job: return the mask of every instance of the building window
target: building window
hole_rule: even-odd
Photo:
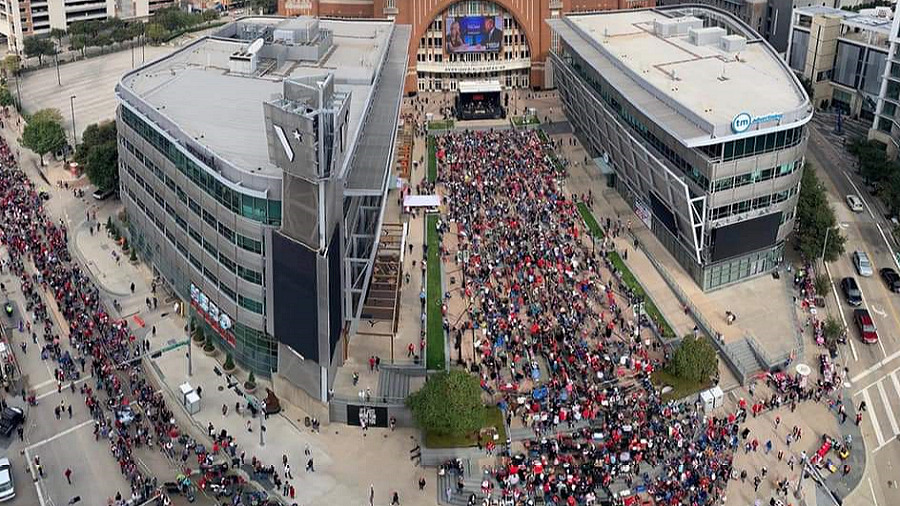
[[[246,268],[242,266],[238,266],[238,275],[243,279],[250,282],[258,285],[262,285],[262,276],[259,272]]]
[[[220,263],[227,269],[232,273],[236,272],[236,264],[223,253],[220,253],[219,258]]]
[[[237,245],[246,250],[258,254],[262,254],[263,252],[262,242],[247,237],[239,234],[237,234]]]
[[[237,300],[236,293],[232,289],[224,284],[221,284],[219,287],[223,294],[225,294],[230,300],[235,301]]]
[[[198,203],[192,199],[189,198],[188,205],[191,211],[198,216],[201,216],[201,209]]]
[[[262,314],[263,312],[263,303],[260,302],[242,295],[239,295],[238,300],[240,306],[255,313]]]

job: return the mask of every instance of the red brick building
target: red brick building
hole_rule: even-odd
[[[278,0],[278,11],[280,15],[293,16],[389,18],[414,27],[409,50],[410,57],[405,86],[406,92],[455,90],[459,80],[480,79],[497,79],[506,88],[543,88],[552,86],[545,65],[547,55],[553,44],[550,31],[544,20],[571,12],[641,8],[655,6],[654,0],[348,0]],[[488,47],[478,43],[476,29],[486,18],[493,18],[490,22],[502,31],[502,44]],[[462,33],[469,35],[460,40],[449,33],[459,31],[462,24]],[[461,43],[451,50],[450,38]]]

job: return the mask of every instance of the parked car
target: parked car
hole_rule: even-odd
[[[846,277],[841,280],[840,285],[847,301],[852,306],[858,306],[862,304],[862,294],[854,277]]]
[[[896,293],[900,293],[900,275],[894,269],[890,268],[883,268],[879,271],[883,280],[887,286],[889,290]]]
[[[12,466],[8,458],[0,458],[0,502],[4,502],[13,499],[15,496],[15,489],[12,471]]]
[[[860,197],[854,194],[850,194],[846,196],[846,202],[849,208],[854,212],[860,213],[864,211],[864,206],[862,201]]]
[[[858,250],[853,252],[852,257],[853,263],[859,275],[865,277],[869,277],[873,275],[873,267],[866,252]]]
[[[99,201],[105,200],[111,196],[115,193],[115,189],[105,189],[107,190],[98,189],[92,194],[93,198]]]
[[[20,407],[9,406],[0,413],[0,433],[5,437],[9,437],[13,432],[24,420],[25,417],[24,412]]]
[[[856,309],[854,312],[854,320],[859,331],[862,341],[868,344],[873,344],[878,342],[878,338],[877,329],[867,309]]]

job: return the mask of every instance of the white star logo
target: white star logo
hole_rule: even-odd
[[[297,129],[295,129],[293,133],[293,137],[299,142],[302,142],[302,136],[301,132]]]

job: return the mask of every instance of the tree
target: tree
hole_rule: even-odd
[[[836,342],[844,330],[842,324],[837,319],[832,316],[828,316],[824,324],[824,336],[828,344]]]
[[[55,120],[52,110],[44,109],[34,114],[29,120],[24,128],[21,140],[21,144],[40,155],[41,165],[44,165],[43,156],[48,153],[52,153],[61,149],[66,145],[66,139],[65,132],[60,122]],[[58,110],[55,115],[59,115]]]
[[[684,337],[681,343],[674,353],[667,369],[672,375],[697,382],[705,382],[715,375],[718,367],[718,359],[715,350],[710,342],[705,338],[688,335]]]
[[[880,144],[874,141],[869,141],[863,138],[857,138],[852,141],[848,147],[848,151],[857,157],[860,173],[865,178],[867,183],[878,183],[888,178],[891,172],[891,165],[888,161],[886,152]]]
[[[80,51],[83,57],[86,57],[86,49],[89,45],[90,40],[87,34],[78,33],[74,34],[70,37],[70,43],[71,49]]]
[[[5,107],[10,106],[14,104],[14,98],[7,86],[3,85],[5,86],[0,87],[0,106]]]
[[[108,121],[89,125],[82,134],[82,141],[77,147],[74,159],[84,167],[90,181],[100,189],[110,189],[118,186],[118,159],[116,125],[114,121]]]
[[[20,57],[17,55],[8,55],[2,60],[2,65],[4,72],[14,75],[18,75],[21,66]]]
[[[166,37],[168,33],[164,26],[160,24],[156,23],[149,23],[145,28],[145,33],[148,38],[153,42],[157,43],[162,41]]]
[[[835,261],[844,251],[846,238],[842,235],[833,210],[828,203],[824,187],[818,178],[812,165],[807,163],[802,175],[800,190],[796,210],[796,228],[795,239],[802,255],[808,260],[813,260],[821,256],[825,247],[824,257],[826,261]]]
[[[59,42],[66,37],[67,33],[65,29],[57,28],[52,28],[49,34],[50,38],[55,40]]]
[[[54,122],[62,124],[63,120],[62,114],[58,109],[52,108],[47,108],[36,111],[31,117],[30,120],[49,121]]]
[[[56,53],[56,48],[52,41],[48,38],[42,37],[32,36],[24,38],[24,51],[27,57],[38,57],[39,61],[41,65],[43,56],[50,56]]]
[[[461,436],[481,429],[486,421],[485,409],[481,399],[481,391],[478,379],[461,370],[450,370],[430,376],[422,389],[410,395],[406,401],[411,410],[416,421],[425,431],[441,435]]]

